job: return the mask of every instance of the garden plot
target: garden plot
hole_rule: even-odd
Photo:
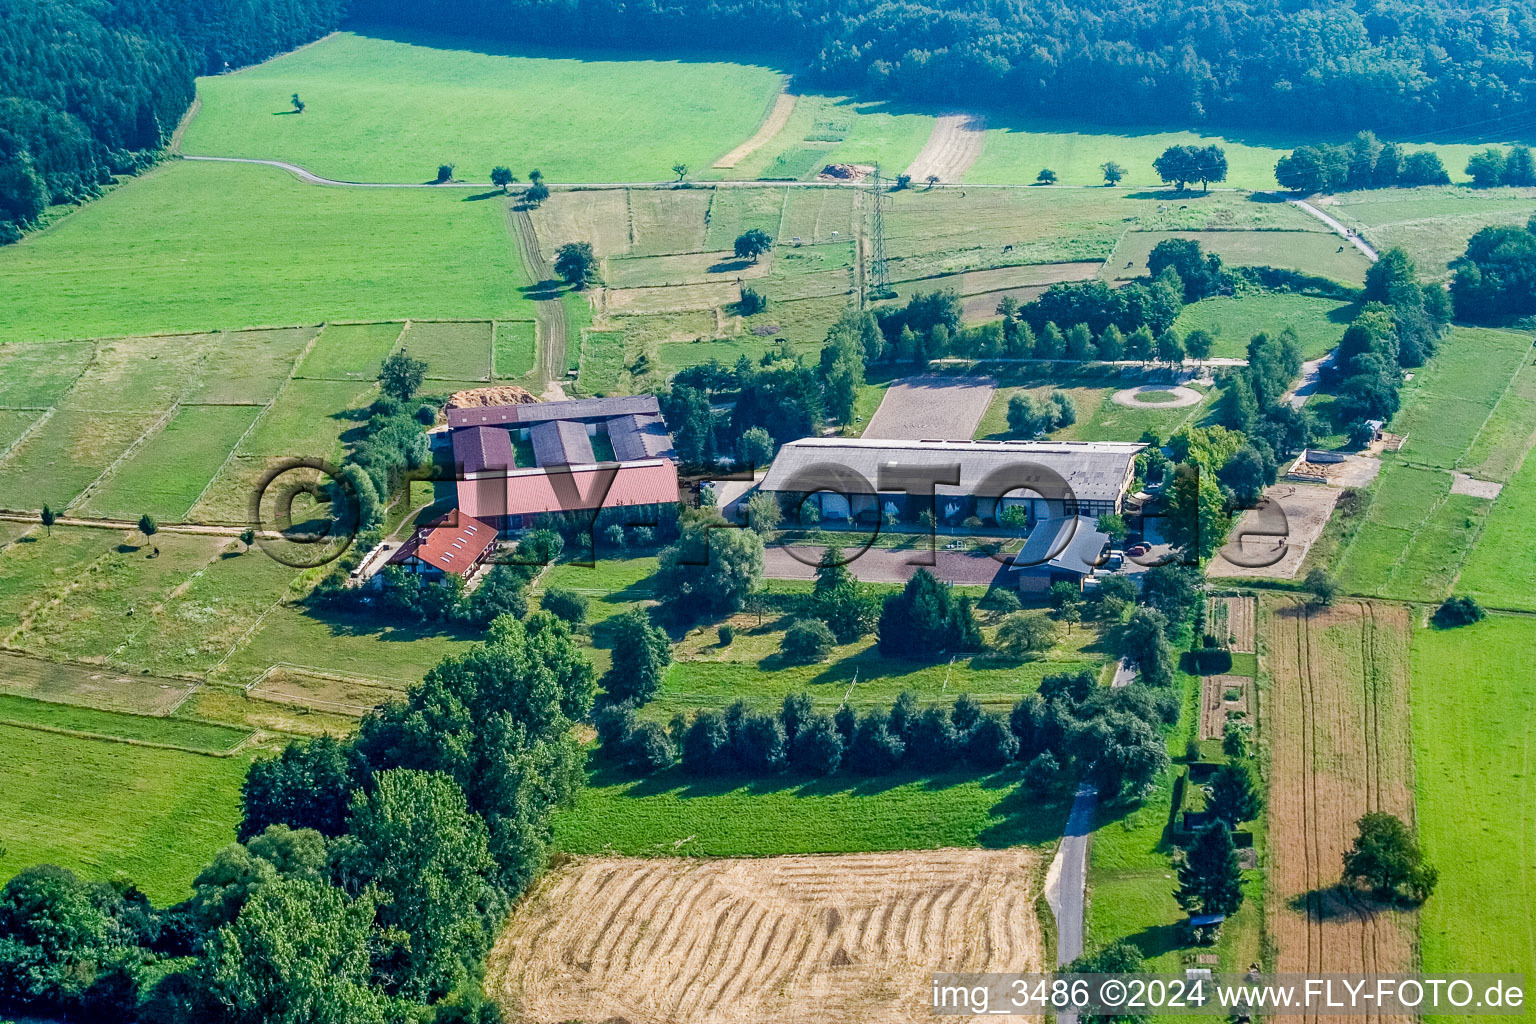
[[[584,241],[592,245],[594,252],[599,258],[622,255],[629,252],[632,241],[628,189],[556,191],[544,202],[529,212],[544,258],[552,263],[560,245],[575,241]]]
[[[412,321],[407,324],[396,344],[395,351],[407,351],[411,357],[426,361],[428,379],[459,381],[490,381],[492,369],[493,324],[489,321]]]
[[[40,344],[19,344],[0,347],[0,408],[43,409],[57,404],[75,382],[90,361],[95,351],[95,344],[90,342],[52,342]]]
[[[706,1020],[723,1024],[772,1020],[790,1024],[925,1021],[931,1019],[931,975],[936,970],[989,971],[1043,969],[1045,947],[1038,916],[1040,861],[1034,850],[1016,849],[742,859],[579,859],[547,874],[512,915],[490,958],[487,989],[514,1017],[543,1020],[622,1018],[637,1023]]]
[[[161,430],[155,433],[83,500],[81,514],[129,520],[145,514],[167,522],[185,521],[191,508],[226,461],[261,411],[258,406],[182,405]]]
[[[202,374],[204,360],[213,349],[219,336],[206,334],[168,337],[127,338],[100,343],[94,357],[74,385],[58,404],[64,408],[95,411],[162,411],[170,408]]]
[[[142,715],[162,716],[170,713],[194,690],[195,684],[184,680],[172,680],[141,674],[124,674],[97,667],[61,663],[0,653],[0,693],[103,710]]]
[[[96,412],[61,408],[37,425],[0,461],[0,508],[22,511],[36,510],[45,504],[56,510],[63,510],[102,473],[163,418],[163,413]]]
[[[894,382],[887,390],[879,408],[862,433],[862,437],[894,440],[963,439],[972,437],[991,401],[996,385],[996,380],[980,377],[915,376]]]
[[[645,257],[614,258],[605,265],[604,282],[608,287],[616,289],[696,284],[761,278],[768,275],[773,265],[773,258],[771,254],[754,262],[748,259],[737,258],[732,250]]]
[[[1220,675],[1201,677],[1200,740],[1219,740],[1223,738],[1228,721],[1236,716],[1237,720],[1252,721],[1252,680],[1243,675]]]
[[[663,313],[723,307],[739,301],[741,296],[739,285],[732,281],[726,282],[651,288],[605,289],[603,293],[603,311],[607,313]]]
[[[1265,652],[1272,683],[1264,695],[1262,714],[1272,756],[1268,808],[1273,895],[1264,902],[1278,953],[1274,970],[1293,973],[1346,972],[1391,974],[1413,970],[1419,917],[1414,912],[1382,909],[1338,889],[1343,854],[1355,837],[1355,822],[1367,811],[1383,811],[1414,822],[1414,763],[1409,708],[1408,613],[1404,607],[1348,602],[1326,609],[1280,598],[1267,607]]]
[[[343,380],[374,380],[378,375],[382,362],[392,351],[404,328],[403,324],[395,322],[357,324],[328,324],[306,354],[295,375],[300,378]]]
[[[213,354],[214,365],[181,399],[190,404],[263,404],[275,398],[289,379],[300,356],[319,332],[319,326],[228,332],[218,336]]]
[[[1256,599],[1250,596],[1214,596],[1208,599],[1207,612],[1207,630],[1229,646],[1230,651],[1240,653],[1253,653],[1257,650],[1255,644],[1256,622]]]

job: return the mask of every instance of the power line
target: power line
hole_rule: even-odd
[[[868,292],[867,299],[881,299],[893,297],[894,293],[890,280],[887,256],[884,217],[885,191],[878,163],[871,174],[869,194],[871,201],[871,263],[869,277],[866,287]]]

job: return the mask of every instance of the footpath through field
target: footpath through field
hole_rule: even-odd
[[[534,307],[538,330],[538,353],[540,372],[546,382],[544,399],[557,400],[566,397],[561,385],[566,369],[567,326],[565,312],[553,270],[544,258],[532,220],[526,208],[520,205],[508,209],[509,227],[516,237],[519,256],[533,289]]]

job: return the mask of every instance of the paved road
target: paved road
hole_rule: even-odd
[[[1085,891],[1089,851],[1096,811],[1097,789],[1085,781],[1077,791],[1058,850],[1048,870],[1046,881],[1046,896],[1057,921],[1057,963],[1064,966],[1082,954],[1084,943]],[[1059,1022],[1065,1019],[1058,1015]]]
[[[1373,263],[1379,261],[1379,254],[1357,234],[1350,230],[1346,226],[1306,200],[1293,199],[1289,202],[1321,221],[1337,234],[1351,244]]]

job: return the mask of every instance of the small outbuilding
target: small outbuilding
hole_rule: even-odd
[[[1048,592],[1055,583],[1065,581],[1081,587],[1084,580],[1105,564],[1105,553],[1110,541],[1109,535],[1099,530],[1095,519],[1084,515],[1038,520],[1021,550],[1012,560],[1017,588],[1022,594],[1037,595]]]

